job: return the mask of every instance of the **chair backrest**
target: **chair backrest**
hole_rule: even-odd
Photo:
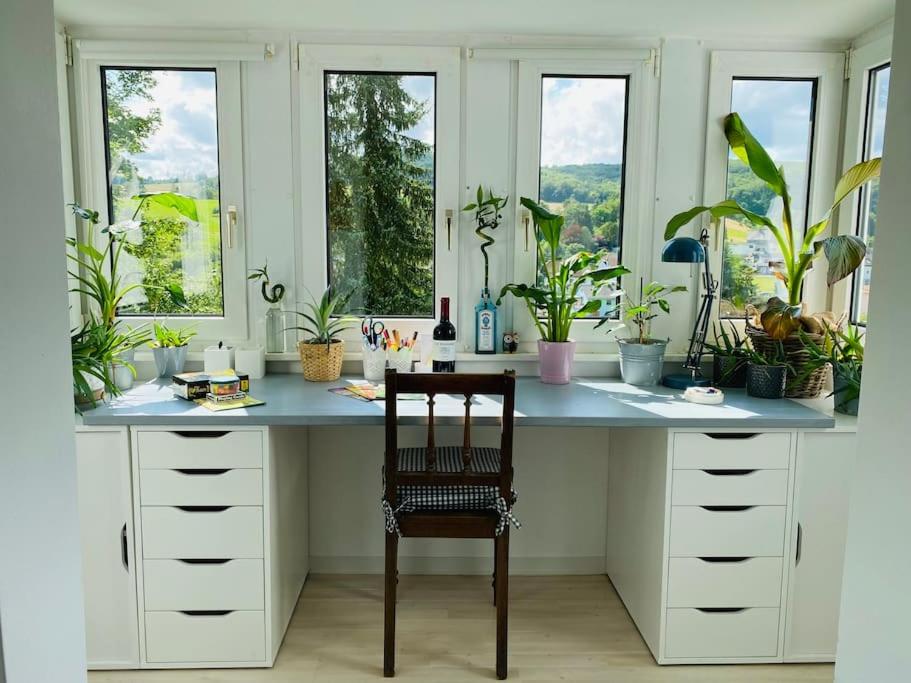
[[[513,475],[512,462],[515,392],[515,371],[507,371],[501,374],[409,373],[398,374],[394,369],[388,369],[385,376],[386,396],[385,430],[386,434],[385,463],[386,496],[389,501],[395,500],[396,487],[400,484],[424,485],[439,484],[462,485],[496,485],[502,497],[509,498]],[[426,459],[424,472],[400,472],[398,468],[397,418],[397,396],[401,393],[418,393],[427,395],[428,415]],[[471,429],[471,413],[472,399],[474,395],[502,396],[500,459],[500,471],[495,474],[472,472]],[[437,394],[464,396],[464,422],[462,452],[462,472],[456,473],[437,471],[434,425],[434,407]]]

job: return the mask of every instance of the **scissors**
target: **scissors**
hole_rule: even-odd
[[[379,342],[380,337],[386,328],[383,322],[378,320],[374,320],[372,316],[368,316],[362,320],[361,327],[362,333],[367,343],[375,347]]]

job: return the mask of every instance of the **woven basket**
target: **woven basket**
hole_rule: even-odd
[[[785,395],[789,398],[817,398],[824,387],[827,377],[828,367],[824,366],[815,370],[805,377],[802,381],[795,383],[789,381]],[[802,376],[810,362],[810,355],[799,336],[792,335],[781,341],[786,357],[798,377]],[[750,339],[754,349],[759,353],[768,357],[774,356],[777,350],[778,341],[772,339],[762,330],[747,326],[746,332]],[[807,337],[821,347],[824,339],[822,334],[806,333]]]
[[[309,381],[319,382],[334,381],[340,377],[345,343],[341,340],[334,340],[328,346],[324,343],[312,344],[303,341],[299,343],[299,351],[304,378]]]

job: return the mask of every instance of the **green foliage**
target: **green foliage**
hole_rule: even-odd
[[[285,293],[285,285],[278,283],[272,285],[269,277],[266,263],[262,268],[254,269],[247,279],[253,281],[261,280],[261,295],[266,302],[272,304],[276,304],[281,301]]]
[[[705,342],[705,347],[717,356],[734,357],[742,358],[746,357],[746,353],[749,349],[748,338],[741,336],[737,328],[732,321],[727,321],[731,332],[725,331],[724,320],[717,325],[713,322],[714,343]]]
[[[301,325],[288,328],[302,331],[311,336],[304,343],[328,345],[337,339],[339,333],[355,325],[357,321],[352,317],[337,315],[345,310],[351,295],[334,294],[331,287],[327,287],[318,302],[315,298],[305,304],[307,312],[295,312],[302,319]]]
[[[730,303],[738,309],[742,309],[749,303],[755,301],[759,294],[759,290],[754,278],[756,271],[748,265],[742,256],[733,252],[726,240],[723,247],[722,270],[722,299]]]
[[[542,285],[508,284],[503,287],[497,301],[498,305],[507,293],[523,300],[542,340],[553,342],[564,342],[568,340],[571,324],[577,318],[598,313],[609,298],[596,295],[602,286],[631,271],[622,266],[607,268],[600,267],[607,257],[605,252],[592,253],[585,251],[580,251],[565,259],[559,257],[565,217],[553,213],[527,197],[522,197],[521,202],[531,213],[535,229],[537,256]],[[579,289],[586,283],[591,285],[593,297],[583,305],[579,306]],[[619,296],[617,291],[610,299]]]
[[[153,326],[155,339],[151,346],[163,348],[178,347],[186,346],[192,338],[196,336],[197,332],[189,328],[174,329],[170,328],[164,323],[155,322]]]
[[[625,293],[623,294],[626,304],[624,314],[625,319],[632,322],[637,328],[638,332],[634,339],[640,344],[646,344],[650,342],[651,321],[661,313],[670,314],[670,304],[665,297],[672,293],[686,291],[686,287],[682,285],[665,285],[654,281],[644,286],[640,278],[640,296],[635,300]],[[606,321],[602,320],[595,327],[599,327]]]
[[[494,238],[483,231],[488,230],[494,230],[498,227],[502,217],[501,211],[508,201],[508,197],[499,197],[493,194],[492,189],[488,189],[486,197],[480,184],[476,193],[476,201],[468,204],[461,210],[465,212],[470,211],[474,212],[474,220],[477,226],[475,232],[483,242],[480,248],[484,259],[484,290],[487,291],[489,287],[489,258],[487,249],[495,243]]]
[[[350,305],[380,315],[432,316],[433,308],[434,203],[432,146],[407,134],[426,116],[428,106],[412,98],[402,86],[402,76],[391,74],[336,74],[329,76],[326,92],[327,104],[329,273],[332,286],[338,291],[356,292],[357,300]]]
[[[135,376],[135,368],[129,363],[123,363],[121,356],[127,351],[134,349],[148,341],[148,337],[144,329],[138,329],[122,332],[115,326],[109,326],[92,318],[80,328],[71,330],[71,352],[74,395],[77,397],[77,411],[79,402],[95,405],[93,394],[86,375],[98,379],[103,385],[104,391],[113,397],[120,393],[110,376],[109,369],[112,362],[119,362],[127,366]]]
[[[161,122],[161,114],[158,108],[153,107],[143,116],[137,115],[127,103],[132,100],[152,101],[151,91],[157,82],[153,71],[125,69],[110,69],[105,72],[106,76],[107,129],[110,158],[117,165],[118,175],[123,179],[133,179],[136,174],[136,167],[124,156],[138,154],[146,151],[146,140],[159,129]],[[114,185],[115,195],[120,189],[120,185]]]
[[[809,361],[801,374],[794,382],[802,381],[820,367],[830,365],[835,375],[845,382],[839,391],[833,391],[829,396],[839,394],[835,405],[844,404],[859,398],[861,387],[862,370],[864,358],[863,329],[857,326],[850,326],[847,330],[843,331],[831,327],[827,328],[822,345],[817,344],[802,330],[798,332],[802,342],[810,357]]]

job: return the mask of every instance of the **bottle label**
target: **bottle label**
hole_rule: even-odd
[[[493,312],[489,310],[483,310],[478,313],[478,334],[477,351],[490,351],[494,350],[493,328]]]
[[[456,341],[450,341],[434,340],[433,345],[433,360],[440,362],[452,362],[456,360]]]

